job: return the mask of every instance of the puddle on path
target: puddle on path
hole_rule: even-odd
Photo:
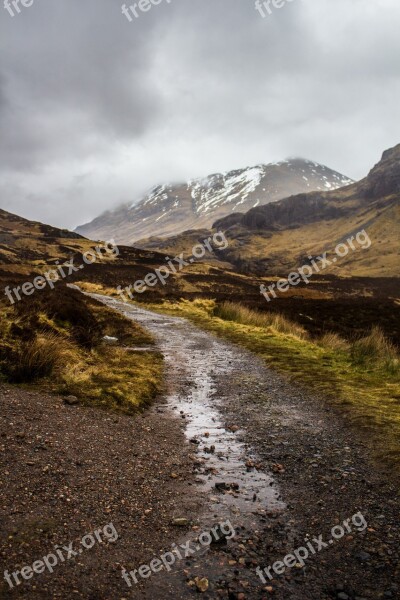
[[[241,520],[254,519],[254,515],[282,511],[284,507],[272,477],[256,469],[257,460],[240,440],[240,431],[226,429],[215,393],[215,382],[219,375],[236,374],[235,363],[239,364],[240,354],[230,347],[195,327],[183,319],[161,315],[103,296],[92,296],[148,328],[156,338],[160,349],[165,357],[169,394],[167,398],[167,406],[185,421],[187,437],[196,457],[197,479],[203,490],[208,492],[210,501],[208,506],[209,516],[220,521],[241,514]]]

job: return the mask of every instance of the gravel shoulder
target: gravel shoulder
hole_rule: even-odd
[[[78,549],[83,536],[112,523],[119,535],[115,543],[96,543],[93,547],[57,566],[52,574],[46,571],[11,589],[4,580],[0,583],[1,598],[52,598],[116,599],[126,597],[127,586],[121,576],[121,565],[129,567],[147,562],[176,536],[176,528],[170,525],[172,518],[192,515],[200,502],[194,493],[192,467],[180,423],[166,412],[161,413],[154,408],[135,418],[88,407],[66,405],[62,398],[8,387],[0,387],[0,455],[1,465],[0,510],[1,529],[0,550],[2,572],[6,569],[11,573],[53,552],[56,544],[68,546],[71,541]]]

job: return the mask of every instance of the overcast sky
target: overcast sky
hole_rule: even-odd
[[[58,226],[73,228],[124,201],[135,202],[147,188],[164,181],[177,181],[220,171],[299,156],[315,160],[356,179],[362,178],[379,159],[383,150],[400,142],[400,0],[293,0],[263,19],[251,0],[165,0],[130,23],[121,13],[121,0],[34,0],[31,6],[12,17],[0,1],[0,206],[9,211]]]

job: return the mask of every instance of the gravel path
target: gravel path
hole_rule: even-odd
[[[371,462],[367,445],[336,411],[266,368],[258,358],[230,344],[216,339],[181,319],[157,315],[105,298],[106,303],[140,322],[155,334],[167,362],[167,395],[141,418],[117,417],[93,409],[65,406],[59,399],[13,390],[0,398],[6,412],[1,420],[7,485],[0,490],[3,530],[1,556],[11,572],[14,565],[30,565],[56,543],[68,543],[112,521],[121,536],[114,542],[93,547],[52,574],[37,575],[10,592],[3,586],[5,597],[60,598],[82,597],[114,600],[125,598],[210,598],[299,600],[399,598],[399,508],[396,485],[388,483],[390,475]],[[128,586],[121,576],[121,565],[131,572],[163,553],[192,539],[191,555],[176,561],[173,567],[144,578],[135,573],[139,583]],[[236,534],[224,544],[201,544],[198,536],[219,523],[230,522]],[[299,554],[290,568],[280,564],[286,555],[308,543],[310,557],[302,562]],[[330,530],[347,520],[343,537],[334,541]],[[182,529],[170,525],[175,517],[192,522]],[[264,584],[255,570],[278,563],[268,575],[262,571]],[[30,537],[24,546],[21,531],[32,522]],[[50,522],[36,535],[35,523]],[[321,551],[310,551],[319,545],[312,538],[320,538]],[[361,512],[353,524],[351,517]]]

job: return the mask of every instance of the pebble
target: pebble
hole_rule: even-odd
[[[70,395],[64,398],[64,403],[71,406],[79,404],[79,401],[77,397],[72,395]]]
[[[368,553],[364,551],[361,551],[356,554],[356,558],[361,561],[367,561],[371,559],[371,555]]]
[[[173,519],[171,524],[174,526],[179,527],[186,527],[190,525],[190,521],[188,519],[184,518],[177,518]]]
[[[199,592],[203,593],[207,591],[209,587],[209,582],[207,578],[202,578],[196,577],[195,576],[194,581]]]

